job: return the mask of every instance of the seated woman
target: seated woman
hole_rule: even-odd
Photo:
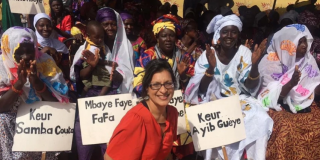
[[[104,160],[111,160],[116,159],[121,160],[130,159],[134,160],[159,159],[172,159],[171,154],[171,150],[173,146],[173,141],[176,140],[177,134],[177,127],[178,113],[175,107],[168,105],[174,94],[175,80],[175,76],[168,62],[163,59],[157,59],[149,62],[146,67],[145,75],[143,79],[143,88],[142,95],[143,101],[134,107],[124,116],[119,124],[114,131],[108,146]]]
[[[93,75],[93,71],[97,69],[97,66],[106,68],[110,74],[111,85],[108,87],[107,91],[103,91],[105,86],[93,85],[85,91],[83,97],[92,97],[99,96],[102,94],[107,95],[111,95],[123,93],[128,93],[132,92],[133,68],[133,52],[130,41],[127,39],[121,18],[117,12],[110,8],[103,8],[98,11],[96,18],[100,26],[96,27],[89,27],[90,32],[87,32],[88,36],[86,42],[80,47],[75,55],[70,76],[73,81],[76,82],[78,95],[82,93],[84,88],[83,80],[89,80]],[[101,154],[97,154],[98,158],[102,158],[106,150],[106,144],[88,145],[83,145],[81,135],[79,115],[76,115],[75,129],[76,145],[77,145],[78,155],[80,160],[87,160],[92,158],[93,151],[95,147],[99,147],[101,150]],[[90,52],[88,46],[94,46],[94,42],[96,37],[104,43],[98,47],[104,51],[104,59],[99,59],[95,53]],[[102,31],[104,35],[101,35],[100,30],[101,26],[102,24]],[[90,65],[83,66],[84,61]],[[105,74],[100,77],[109,77]],[[85,60],[81,59],[82,56],[86,58]],[[94,32],[97,28],[99,32]]]
[[[52,19],[52,23],[55,31],[59,34],[58,37],[59,41],[63,42],[65,40],[68,38],[72,37],[70,33],[70,31],[72,27],[73,24],[71,15],[69,14],[67,10],[64,9],[62,0],[49,0],[50,10],[50,15]]]
[[[37,101],[68,102],[67,92],[68,88],[62,74],[61,70],[56,65],[53,59],[48,54],[39,52],[37,48],[37,38],[35,33],[30,29],[19,27],[12,27],[5,31],[2,36],[1,43],[1,48],[2,52],[0,60],[0,130],[1,134],[0,139],[0,157],[5,160],[20,159],[30,159],[41,160],[41,152],[33,153],[35,152],[12,152],[13,140],[15,132],[15,125],[17,110],[21,103],[33,103]],[[47,153],[47,159],[57,159],[54,153]]]
[[[159,18],[153,22],[153,30],[154,34],[157,38],[158,44],[148,49],[141,53],[140,57],[137,62],[134,72],[135,77],[133,85],[135,94],[140,97],[143,89],[142,86],[142,80],[144,76],[144,68],[151,60],[156,59],[166,59],[171,66],[175,74],[177,81],[176,89],[180,89],[187,84],[191,76],[193,76],[193,67],[192,63],[194,63],[192,56],[188,53],[184,52],[176,47],[175,43],[177,39],[177,36],[181,34],[181,30],[177,20],[176,20],[174,16],[168,14]]]
[[[208,34],[214,32],[213,42],[215,47],[206,46],[206,52],[203,53],[197,61],[195,67],[195,75],[190,81],[185,92],[185,98],[187,103],[196,104],[204,103],[225,97],[241,94],[240,96],[242,109],[244,117],[244,122],[246,130],[246,139],[236,143],[228,145],[226,147],[229,159],[240,160],[245,149],[247,152],[248,159],[264,159],[268,139],[272,131],[273,121],[259,103],[249,94],[254,92],[258,88],[260,77],[258,70],[258,62],[266,45],[266,40],[258,47],[257,45],[253,53],[246,47],[239,43],[239,36],[242,29],[242,23],[239,17],[232,15],[227,16],[217,15],[210,23],[207,29]],[[210,149],[205,152],[206,154],[205,159],[223,157],[221,149]],[[219,155],[217,155],[217,150],[218,150]]]
[[[42,53],[46,53],[52,56],[60,67],[62,69],[65,79],[68,79],[70,70],[69,63],[69,51],[67,47],[61,42],[59,40],[52,37],[52,25],[51,18],[47,15],[44,13],[38,13],[34,18],[34,23],[33,23],[36,30],[37,39],[38,41],[38,45],[41,50]]]
[[[320,81],[319,70],[316,62],[310,53],[310,50],[313,38],[306,26],[298,24],[293,24],[283,28],[274,35],[271,44],[268,48],[268,54],[261,61],[259,65],[259,70],[262,77],[263,75],[263,81],[258,98],[266,108],[270,108],[269,114],[275,122],[273,132],[268,143],[267,159],[277,159],[279,160],[290,159],[296,160],[306,156],[310,159],[318,159],[320,152],[318,148],[320,145],[320,132],[319,128],[320,124],[320,109],[313,103],[315,97],[320,95]]]
[[[141,37],[137,36],[136,32],[135,24],[133,18],[130,14],[126,13],[121,13],[120,15],[123,21],[125,29],[127,36],[131,43],[133,48],[134,54],[134,62],[135,62],[139,59],[140,55],[140,53],[147,49],[147,47],[144,40]]]

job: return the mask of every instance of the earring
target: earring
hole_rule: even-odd
[[[238,48],[241,44],[241,41],[239,46],[239,40],[236,44],[235,48],[238,49]]]
[[[217,42],[217,44],[220,44],[220,38]]]

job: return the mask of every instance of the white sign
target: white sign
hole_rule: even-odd
[[[44,2],[43,0],[9,0],[10,9],[12,13],[29,14],[45,13]]]
[[[83,145],[100,144],[109,142],[113,132],[123,117],[132,107],[136,105],[137,100],[133,100],[131,94],[122,94],[118,95],[114,95],[84,98],[78,99],[78,104],[80,120],[80,125]]]
[[[177,135],[179,135],[187,132],[186,126],[185,109],[183,101],[184,99],[181,90],[176,90],[173,97],[169,103],[169,105],[174,106],[178,111],[178,122],[177,127],[178,125],[177,131]]]
[[[230,144],[240,141],[246,138],[243,117],[239,97],[238,95],[226,98],[203,104],[186,108],[187,116],[194,145],[196,151],[204,150]]]
[[[14,140],[13,151],[30,151],[34,152],[51,151],[70,151],[71,149],[74,128],[75,112],[76,105],[71,103],[65,104],[57,102],[46,102],[42,101],[31,104],[23,104],[19,107],[16,120],[16,126]]]

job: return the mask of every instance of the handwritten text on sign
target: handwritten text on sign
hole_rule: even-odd
[[[31,14],[44,13],[45,11],[43,0],[9,0],[9,2],[10,8],[12,13],[29,14]]]
[[[132,100],[131,94],[120,94],[122,95],[117,95],[94,97],[78,99],[78,103],[80,120],[80,125],[82,137],[82,141],[84,145],[96,144],[105,143],[109,142],[114,130],[121,120],[124,115],[134,106],[136,105],[136,100]]]
[[[186,111],[188,115],[188,119],[190,126],[195,149],[197,151],[213,148],[237,142],[245,139],[245,130],[239,97],[238,95],[234,96],[211,102],[187,108]]]
[[[186,128],[186,124],[185,111],[183,100],[183,96],[181,90],[176,90],[172,99],[170,100],[169,105],[171,105],[175,107],[178,111],[178,125],[177,134],[179,135],[187,132]]]
[[[16,127],[14,139],[13,151],[67,151],[71,150],[71,146],[74,129],[75,108],[75,104],[65,104],[54,102],[38,102],[31,104],[24,104],[20,106],[18,112],[16,120]]]

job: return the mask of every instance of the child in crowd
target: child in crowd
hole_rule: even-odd
[[[104,40],[104,30],[100,23],[99,23],[95,21],[92,21],[88,23],[87,28],[87,34],[86,43],[85,49],[99,56],[98,58],[104,60],[106,56],[106,52],[103,40]],[[93,86],[101,86],[103,87],[99,95],[99,96],[104,95],[107,93],[111,85],[111,79],[110,74],[106,68],[102,65],[96,65],[93,70],[92,73],[91,78],[82,81],[85,87],[84,88],[82,93],[82,97],[84,97],[89,89]],[[86,61],[82,63],[83,67],[83,68],[87,68],[89,65]]]

